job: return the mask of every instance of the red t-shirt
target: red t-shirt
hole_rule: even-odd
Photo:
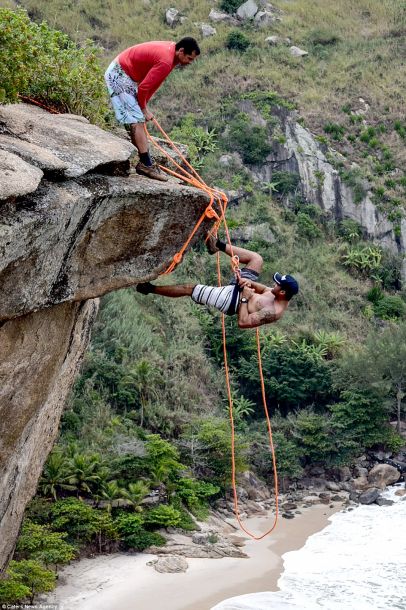
[[[156,91],[178,62],[175,61],[175,42],[156,41],[152,41],[133,46],[125,50],[117,56],[117,60],[124,71],[133,80],[138,84],[138,89],[137,98],[140,108],[144,109],[148,101]]]

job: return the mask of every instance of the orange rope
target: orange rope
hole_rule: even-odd
[[[183,254],[200,225],[206,216],[216,218],[216,222],[212,230],[213,235],[217,235],[218,227],[223,223],[227,241],[231,251],[231,265],[236,278],[240,280],[239,258],[234,254],[225,215],[228,200],[223,192],[208,187],[193,167],[189,164],[180,151],[154,118],[154,123],[162,134],[167,142],[178,154],[186,166],[190,168],[192,174],[178,164],[166,150],[158,144],[154,138],[150,135],[145,125],[144,126],[147,136],[152,143],[180,170],[181,174],[175,172],[164,166],[159,166],[162,170],[206,192],[210,198],[210,202],[195,226],[181,250],[174,255],[172,263],[164,273],[170,273],[182,259]],[[225,374],[231,429],[231,445],[232,479],[234,510],[238,524],[242,530],[253,539],[260,540],[267,536],[275,529],[279,515],[278,492],[278,480],[276,460],[272,434],[272,428],[266,398],[262,364],[259,329],[256,329],[257,354],[263,404],[266,419],[272,457],[275,493],[275,514],[274,521],[270,529],[258,536],[249,531],[244,525],[240,516],[236,486],[235,431],[233,412],[233,405],[226,342],[225,315],[222,314],[222,333]],[[220,256],[217,252],[217,272],[219,285],[221,285]],[[211,208],[215,200],[218,204],[221,212],[220,216]]]

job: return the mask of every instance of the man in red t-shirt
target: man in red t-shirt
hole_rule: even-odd
[[[117,120],[121,123],[130,125],[131,140],[138,150],[140,159],[136,167],[137,173],[162,181],[167,180],[149,154],[148,142],[143,126],[143,122],[151,120],[153,116],[147,106],[149,100],[172,70],[178,65],[185,66],[193,62],[196,57],[201,53],[196,40],[190,37],[184,37],[177,43],[173,42],[155,41],[139,44],[131,47],[120,53],[110,65],[105,74],[105,79]]]

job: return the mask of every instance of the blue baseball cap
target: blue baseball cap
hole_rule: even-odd
[[[284,274],[284,276],[276,272],[273,276],[274,281],[284,290],[291,296],[296,295],[299,290],[299,285],[297,281],[293,276]]]

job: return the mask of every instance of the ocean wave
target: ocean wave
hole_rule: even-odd
[[[406,496],[396,496],[395,491],[405,485],[396,485],[382,495],[395,502],[390,506],[364,505],[337,513],[330,518],[330,524],[323,530],[309,537],[303,549],[284,554],[284,571],[278,582],[279,592],[264,592],[235,597],[216,605],[212,610],[399,610],[406,610],[406,538],[404,528],[406,521]]]

